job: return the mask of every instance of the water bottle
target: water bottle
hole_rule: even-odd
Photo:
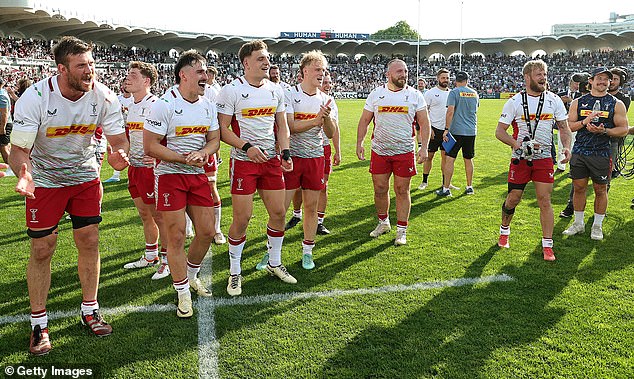
[[[592,112],[596,112],[601,111],[601,105],[599,100],[596,100],[593,106],[592,111]],[[598,123],[599,121],[599,117],[597,114],[592,120],[593,123]]]

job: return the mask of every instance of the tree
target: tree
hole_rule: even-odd
[[[377,31],[376,33],[372,34],[371,39],[376,40],[417,40],[419,37],[418,33],[405,21],[398,21],[395,25],[385,29]]]

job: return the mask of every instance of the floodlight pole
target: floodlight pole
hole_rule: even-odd
[[[416,77],[418,80],[420,73],[419,75],[420,69],[420,35],[421,5],[421,0],[418,0],[418,16],[417,37],[418,40],[417,45],[417,56],[416,73]]]
[[[460,34],[459,55],[459,71],[462,71],[462,55],[463,35],[463,9],[464,1],[461,1],[460,10]]]

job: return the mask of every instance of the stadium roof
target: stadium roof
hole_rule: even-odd
[[[84,21],[46,10],[32,8],[32,2],[28,0],[0,0],[0,37],[31,38],[45,40],[57,39],[65,35],[72,35],[105,47],[114,45],[145,48],[160,51],[195,49],[204,54],[211,50],[216,52],[236,53],[243,42],[256,38],[250,37],[193,33],[109,24],[92,21]],[[464,55],[478,54],[490,55],[499,53],[509,55],[520,51],[527,55],[542,51],[548,54],[564,51],[574,51],[607,49],[620,50],[634,47],[634,30],[627,31],[577,35],[543,36],[467,39],[463,41],[462,51]],[[408,41],[371,41],[291,39],[263,38],[268,45],[270,52],[277,54],[297,54],[314,49],[319,49],[329,55],[344,54],[350,56],[361,54],[369,57],[379,54],[388,56],[395,55],[404,55],[415,56],[417,52],[417,43]],[[460,52],[460,42],[457,38],[447,40],[421,40],[420,45],[420,56],[432,57],[437,54],[447,57]]]

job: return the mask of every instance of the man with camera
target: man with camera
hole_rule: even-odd
[[[531,60],[524,65],[523,72],[526,88],[507,101],[504,107],[496,129],[496,136],[499,140],[512,148],[512,158],[508,175],[508,194],[502,206],[502,219],[498,244],[501,248],[509,248],[510,224],[517,206],[521,200],[526,185],[529,181],[533,181],[540,212],[540,221],[542,229],[543,260],[555,261],[552,236],[554,225],[554,218],[551,200],[554,178],[551,151],[553,125],[557,125],[563,145],[564,164],[570,159],[570,148],[571,132],[568,126],[566,110],[560,97],[546,89],[547,66],[542,60]],[[514,135],[509,135],[507,131],[512,124]]]

